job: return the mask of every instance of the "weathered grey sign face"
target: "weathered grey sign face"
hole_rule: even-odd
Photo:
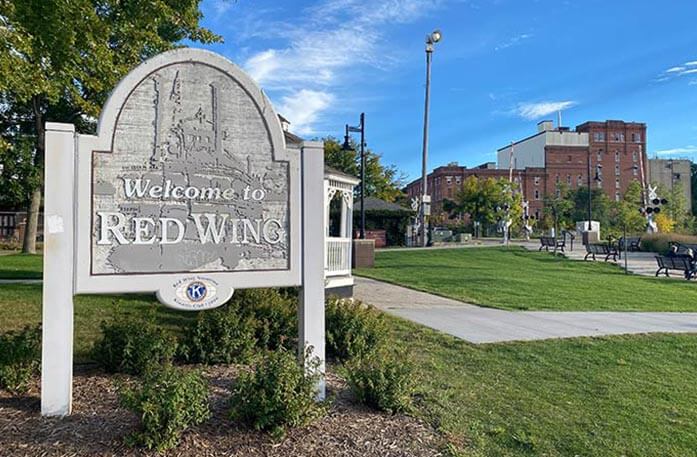
[[[289,269],[289,175],[287,162],[275,162],[269,133],[259,109],[241,85],[229,75],[203,63],[185,62],[164,66],[144,78],[128,96],[118,115],[110,152],[95,154],[94,161],[92,207],[92,274],[162,273]]]
[[[172,307],[198,309],[217,306],[237,288],[298,284],[300,268],[292,255],[298,251],[298,235],[294,233],[299,217],[297,182],[299,159],[295,152],[286,150],[277,116],[263,94],[236,66],[216,55],[199,50],[180,50],[158,56],[130,73],[113,93],[101,118],[98,138],[91,142],[86,139],[80,149],[88,149],[91,161],[85,165],[85,152],[79,154],[78,175],[89,176],[89,202],[80,199],[77,258],[89,255],[89,263],[78,265],[78,284],[90,291],[120,291],[127,287],[157,291],[161,300]],[[181,283],[184,278],[193,278],[188,284]]]

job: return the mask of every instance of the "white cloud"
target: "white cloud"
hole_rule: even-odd
[[[521,42],[534,36],[533,34],[524,33],[514,36],[505,42],[501,43],[494,48],[496,52],[497,51],[501,50],[520,44]]]
[[[655,154],[661,156],[669,156],[684,155],[697,154],[697,146],[693,145],[689,145],[687,146],[681,147],[661,150],[655,151]]]
[[[521,103],[515,108],[514,113],[527,120],[533,120],[561,110],[567,109],[577,105],[577,102],[573,101],[544,101],[542,102],[528,103],[530,102]]]
[[[663,82],[668,81],[679,78],[689,75],[697,74],[697,65],[697,61],[688,61],[681,65],[674,66],[669,68],[664,71],[653,80],[656,82]],[[693,85],[692,80],[687,84]]]
[[[214,0],[212,3],[213,8],[218,15],[224,14],[225,13],[233,6],[234,2],[234,0]]]
[[[428,14],[445,0],[322,0],[317,4],[298,12],[292,18],[279,22],[269,18],[263,28],[281,41],[282,45],[259,50],[244,61],[242,66],[276,101],[280,100],[279,112],[291,121],[291,130],[300,133],[312,132],[313,124],[320,120],[322,113],[330,109],[331,100],[335,99],[335,93],[356,83],[351,78],[358,73],[364,77],[364,67],[386,69],[396,62],[396,50],[385,49],[385,29],[392,25],[412,22]]]
[[[688,85],[692,86],[697,85],[697,80],[692,80],[688,82]]]
[[[282,97],[279,107],[279,111],[283,113],[292,113],[293,131],[301,135],[309,135],[314,133],[313,125],[316,121],[320,113],[327,109],[335,98],[331,93],[302,89],[292,94]]]

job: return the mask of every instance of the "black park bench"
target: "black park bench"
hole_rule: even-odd
[[[641,237],[627,237],[626,240],[627,245],[626,247],[627,251],[631,252],[640,251],[641,243]],[[625,249],[625,238],[621,237],[619,240],[619,249],[622,253]]]
[[[669,244],[671,251],[678,255],[688,255],[691,249],[693,254],[697,254],[697,244],[675,242],[671,241]]]
[[[612,256],[613,261],[617,261],[617,257],[619,253],[616,247],[607,243],[589,243],[585,245],[587,253],[583,260],[588,260],[589,256],[595,261],[597,255],[605,256],[606,263]]]
[[[658,277],[659,273],[664,273],[666,277],[669,277],[669,270],[673,270],[682,271],[685,279],[689,280],[697,275],[697,266],[690,256],[686,255],[666,255],[668,256],[659,255],[655,256],[658,266],[655,276]]]
[[[565,245],[565,238],[563,237],[559,239],[555,237],[542,236],[544,237],[540,237],[540,241],[541,245],[538,251],[540,251],[544,249],[549,252],[549,250],[551,247],[555,253],[558,248],[564,253]]]

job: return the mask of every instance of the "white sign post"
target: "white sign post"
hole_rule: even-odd
[[[302,286],[298,314],[301,358],[307,345],[325,366],[324,284],[323,143],[307,142],[297,149],[286,146],[280,123],[268,99],[246,74],[225,58],[207,51],[186,48],[157,55],[130,72],[113,91],[101,115],[96,136],[75,134],[73,125],[46,123],[45,242],[43,300],[42,415],[70,415],[72,390],[73,295],[85,293],[155,293],[164,305],[181,310],[203,310],[223,305],[238,288]],[[324,398],[324,381],[318,387],[318,398]]]

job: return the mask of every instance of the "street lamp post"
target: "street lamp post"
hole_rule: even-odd
[[[428,145],[429,113],[430,91],[431,69],[432,54],[434,49],[434,45],[441,40],[442,36],[440,30],[436,29],[426,37],[426,45],[425,49],[426,55],[426,75],[425,100],[422,157],[422,194],[420,216],[420,224],[422,239],[422,246],[426,248],[427,244],[426,215],[428,202],[427,201],[428,196],[427,171]]]
[[[365,239],[365,209],[364,205],[365,187],[365,171],[366,167],[365,152],[365,113],[361,113],[359,126],[350,126],[346,123],[346,128],[344,142],[342,149],[346,151],[352,150],[349,139],[349,132],[355,132],[360,133],[360,159],[361,163],[360,178],[361,183],[360,186],[360,239]]]

